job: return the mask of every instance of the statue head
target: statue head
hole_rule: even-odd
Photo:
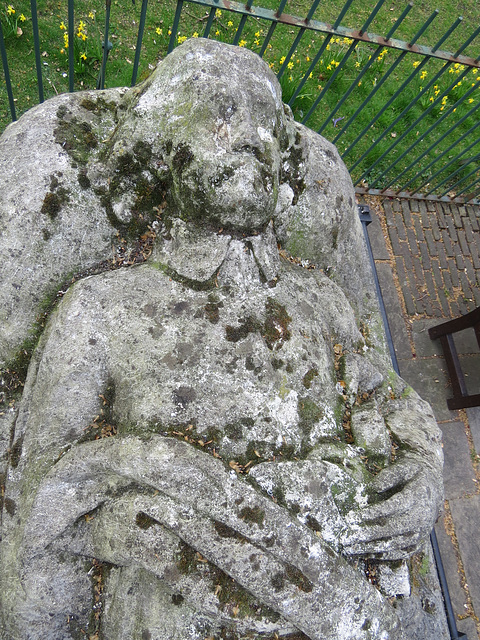
[[[244,49],[204,39],[197,41],[188,41],[168,56],[146,82],[133,108],[136,123],[133,139],[150,143],[162,157],[171,174],[173,200],[180,216],[186,220],[219,224],[227,228],[254,229],[264,226],[272,217],[277,200],[282,153],[288,146],[287,119],[281,99],[281,87],[267,64],[256,54]],[[120,129],[116,138],[124,144],[133,132]]]

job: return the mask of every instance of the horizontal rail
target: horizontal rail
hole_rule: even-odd
[[[283,13],[279,14],[272,10],[254,6],[250,6],[231,0],[189,0],[191,3],[222,10],[230,11],[244,15],[283,24],[340,37],[349,38],[361,42],[422,55],[441,60],[453,62],[472,67],[480,68],[480,60],[462,55],[456,56],[450,52],[434,49],[425,45],[413,44],[392,38],[387,38],[372,33],[340,26],[335,26],[324,22],[302,18]]]

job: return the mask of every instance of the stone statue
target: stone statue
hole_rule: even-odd
[[[103,241],[72,269],[89,268],[88,259],[107,260],[115,226],[122,233],[143,221],[155,237],[152,252],[145,263],[78,278],[51,313],[30,361],[23,395],[11,423],[14,434],[9,450],[2,525],[1,558],[2,638],[63,640],[73,638],[192,640],[249,638],[396,639],[408,637],[394,609],[364,575],[364,560],[370,558],[397,569],[427,539],[442,499],[440,434],[429,407],[389,369],[350,179],[334,147],[293,120],[290,110],[282,104],[279,84],[264,62],[252,52],[207,40],[190,40],[170,54],[143,85],[133,89],[57,97],[49,149],[57,150],[48,171],[57,181],[43,179],[43,210],[34,219],[32,234],[43,228],[41,267],[31,273],[37,291],[70,274],[62,261],[74,242],[85,248],[81,217],[101,229]],[[5,324],[3,359],[7,362],[24,322],[11,313]],[[31,318],[38,311],[37,298],[25,288]],[[73,231],[63,240],[58,231],[67,225]],[[18,129],[8,128],[7,139],[18,139]],[[47,270],[58,255],[58,274]]]

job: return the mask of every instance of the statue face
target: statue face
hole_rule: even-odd
[[[249,229],[261,226],[269,221],[275,209],[279,181],[280,151],[277,136],[276,106],[272,95],[268,91],[253,104],[248,102],[248,94],[239,101],[237,93],[233,94],[227,86],[220,86],[214,96],[206,96],[199,107],[211,108],[211,117],[202,123],[203,130],[190,141],[189,147],[192,155],[191,162],[176,174],[175,194],[184,214],[216,220],[222,224]],[[176,155],[172,167],[175,172]],[[195,121],[195,112],[191,115]]]
[[[259,57],[236,47],[216,47],[217,43],[205,42],[205,50],[190,57],[184,53],[177,68],[170,71],[168,79],[168,96],[164,100],[160,119],[161,135],[166,139],[167,159],[173,178],[173,195],[181,217],[199,222],[216,223],[222,226],[248,230],[262,227],[271,219],[276,205],[281,157],[279,137],[285,137],[285,116],[281,99],[281,90],[275,76]],[[248,67],[244,62],[248,56]]]

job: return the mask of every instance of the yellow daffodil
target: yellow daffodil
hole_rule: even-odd
[[[232,21],[228,21],[227,23],[227,27],[231,28],[232,26],[233,28],[233,23]]]
[[[294,65],[294,63],[290,61],[287,65],[288,69],[291,69],[289,70],[293,69]]]
[[[245,46],[247,43],[247,41],[242,39],[242,41],[241,39],[238,46],[241,47],[245,47]]]
[[[180,44],[186,41],[187,39],[187,37],[185,36],[179,36],[178,39],[178,43]]]
[[[219,9],[217,9],[215,13],[215,16],[218,17],[216,18],[221,17],[222,13],[223,12]]]
[[[27,20],[26,16],[22,13],[19,17],[19,18],[21,22],[25,22]]]
[[[7,10],[8,15],[12,15],[15,14],[15,10],[13,6],[12,5],[8,5]]]
[[[95,13],[92,11],[90,11],[88,15],[89,18],[93,20],[94,18],[95,20]]]
[[[420,65],[420,61],[417,61],[413,62],[413,67],[416,68]]]
[[[192,36],[194,38],[198,38],[199,36],[198,32],[195,31]]]
[[[80,58],[84,60],[85,62],[87,59],[87,57],[85,52],[84,52],[80,54]]]
[[[156,28],[156,33],[157,35],[161,35],[163,34],[163,30],[159,27]]]

